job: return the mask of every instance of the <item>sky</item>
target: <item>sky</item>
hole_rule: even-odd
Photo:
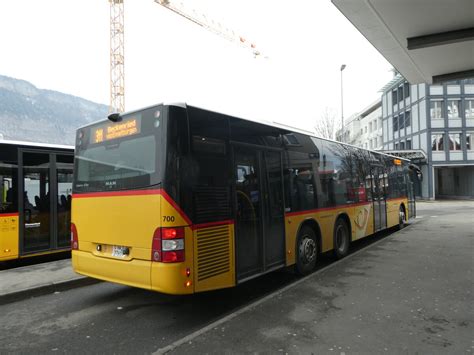
[[[340,123],[341,111],[341,63],[346,65],[343,75],[343,109],[345,118],[359,111],[381,96],[378,90],[392,78],[391,66],[333,5],[329,0],[180,0],[187,8],[196,10],[234,30],[253,42],[266,58],[254,58],[251,52],[216,35],[179,16],[150,0],[125,0],[125,110],[129,111],[162,102],[182,102],[249,119],[271,121],[311,130],[328,107]],[[18,0],[12,1],[0,0],[0,74],[29,81],[39,88],[59,91],[109,105],[109,2],[105,0]]]

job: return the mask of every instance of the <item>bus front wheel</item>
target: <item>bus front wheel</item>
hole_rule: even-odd
[[[403,206],[400,206],[399,213],[399,222],[398,229],[400,230],[404,228],[405,224],[406,217],[405,210]]]
[[[338,218],[335,225],[334,230],[334,254],[337,259],[341,259],[347,255],[349,251],[350,240],[349,229],[346,222],[342,218]]]
[[[296,268],[297,273],[301,275],[307,275],[315,268],[317,260],[318,250],[318,245],[316,236],[314,231],[311,227],[307,226],[303,226],[298,236],[297,240],[296,253],[297,257]]]

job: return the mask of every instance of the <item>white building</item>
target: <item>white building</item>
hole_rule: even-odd
[[[380,150],[383,148],[382,135],[382,116],[381,101],[379,98],[361,111],[349,117],[344,125],[344,142],[367,149],[374,150]],[[340,129],[337,133],[337,140],[341,141],[341,132]]]

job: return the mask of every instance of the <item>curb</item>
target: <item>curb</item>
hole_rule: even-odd
[[[31,288],[0,295],[0,305],[3,305],[20,301],[30,298],[36,297],[48,294],[55,292],[60,292],[68,290],[75,288],[92,285],[103,281],[87,277],[81,277],[65,281],[61,281],[53,283]]]

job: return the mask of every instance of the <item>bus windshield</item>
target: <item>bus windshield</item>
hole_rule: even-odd
[[[88,192],[113,191],[148,187],[159,183],[158,155],[157,148],[160,144],[161,132],[159,118],[149,117],[145,113],[126,118],[117,123],[107,122],[91,126],[78,131],[78,139],[80,143],[76,147],[76,166],[74,188],[75,193]]]

